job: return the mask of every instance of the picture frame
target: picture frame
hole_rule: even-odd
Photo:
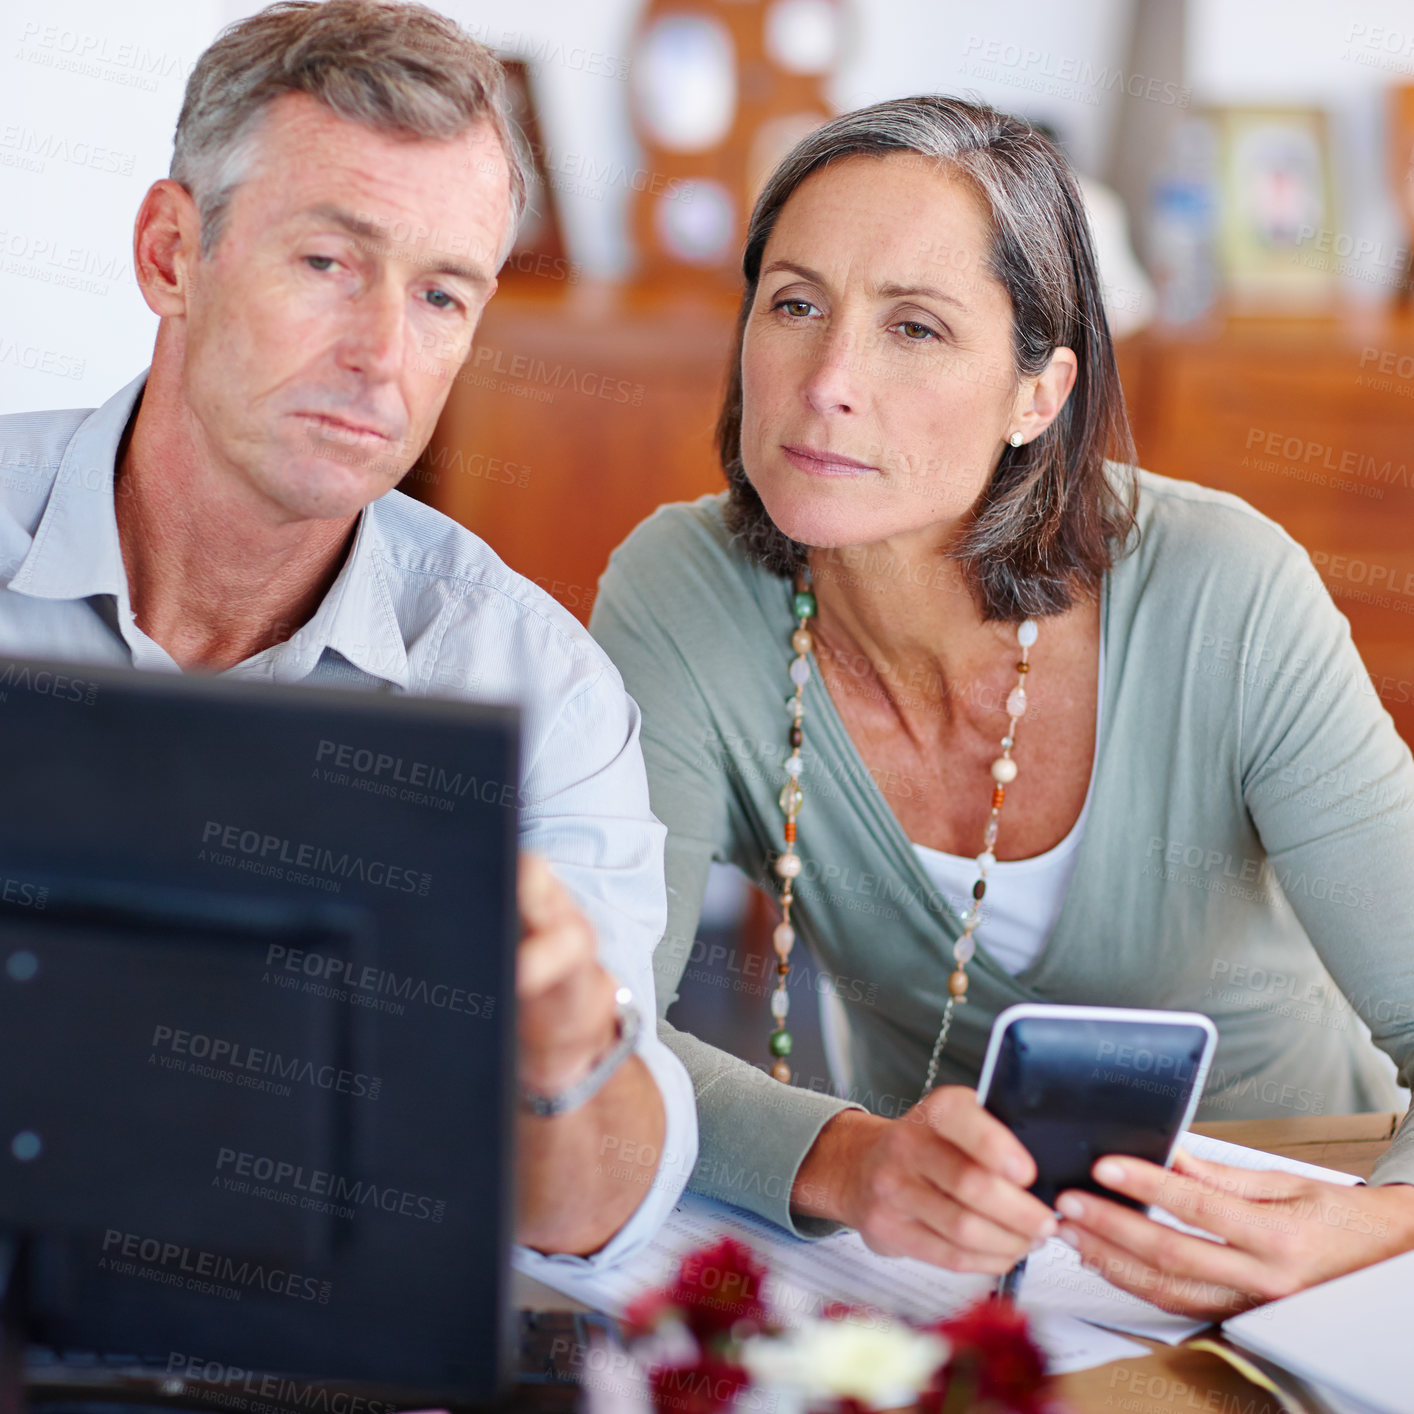
[[[1341,262],[1334,198],[1328,122],[1323,110],[1312,107],[1232,107],[1215,108],[1209,113],[1217,135],[1218,173],[1218,254],[1231,308],[1316,311],[1334,301],[1338,290]]]
[[[507,97],[512,117],[524,137],[528,164],[526,207],[514,246],[498,277],[503,283],[518,284],[534,279],[577,280],[579,270],[569,259],[556,190],[547,167],[547,151],[542,134],[530,66],[522,60],[504,55],[497,56],[505,72]]]

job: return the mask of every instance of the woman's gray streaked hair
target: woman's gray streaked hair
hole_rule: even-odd
[[[285,93],[308,93],[339,116],[380,132],[443,140],[455,138],[479,120],[488,121],[502,144],[510,171],[511,218],[498,263],[508,254],[526,202],[527,181],[523,141],[509,114],[503,70],[491,51],[464,33],[453,21],[420,4],[380,0],[283,0],[227,28],[199,59],[188,82],[176,130],[170,176],[194,196],[202,222],[201,253],[208,256],[217,243],[232,194],[247,175],[259,141],[261,120],[270,102]]]
[[[1053,144],[1027,122],[980,104],[934,94],[893,100],[841,115],[805,137],[776,168],[754,206],[742,264],[746,283],[725,399],[717,427],[717,447],[730,487],[727,522],[756,561],[783,575],[804,566],[807,547],[791,540],[772,523],[741,462],[741,349],[748,315],[754,301],[766,245],[782,208],[806,177],[843,157],[920,153],[970,183],[989,213],[992,235],[985,268],[1011,298],[1013,365],[1018,378],[1039,373],[1057,347],[1070,347],[1079,361],[1076,384],[1061,413],[1044,433],[1017,449],[1007,445],[952,554],[961,563],[986,619],[1006,621],[1061,612],[1074,604],[1077,593],[1093,591],[1135,529],[1133,478],[1106,471],[1107,455],[1128,466],[1134,455],[1084,204],[1068,164]]]

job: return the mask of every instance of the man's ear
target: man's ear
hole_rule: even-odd
[[[1041,434],[1058,416],[1075,384],[1079,363],[1072,349],[1061,346],[1055,349],[1047,366],[1036,377],[1025,384],[1013,414],[1012,426],[1020,430],[1025,441],[1029,442]]]
[[[191,195],[178,183],[170,179],[161,179],[146,192],[136,218],[134,230],[134,258],[137,281],[147,304],[159,317],[180,316],[186,314],[192,267],[200,257],[200,216]]]

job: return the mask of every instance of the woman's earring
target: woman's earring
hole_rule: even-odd
[[[1018,430],[1012,432],[1008,440],[1012,447],[1021,447],[1023,440],[1023,434]]]

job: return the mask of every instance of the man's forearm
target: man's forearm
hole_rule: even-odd
[[[600,1249],[622,1228],[646,1196],[662,1161],[666,1124],[664,1104],[656,1082],[642,1059],[633,1055],[590,1101],[572,1113],[547,1119],[521,1114],[517,1126],[518,1188],[517,1242],[541,1251],[588,1255]]]

